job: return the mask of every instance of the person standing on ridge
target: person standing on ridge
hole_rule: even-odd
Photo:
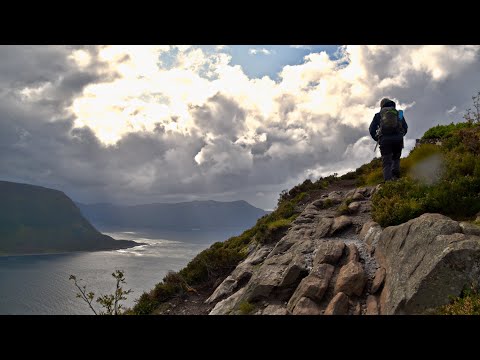
[[[380,112],[376,113],[370,125],[369,130],[371,136],[380,146],[380,150],[382,158],[383,168],[383,176],[385,181],[394,180],[400,178],[400,159],[402,150],[404,146],[403,138],[407,132],[408,127],[402,110],[396,110],[396,106],[395,102],[387,98],[383,98],[380,104]]]

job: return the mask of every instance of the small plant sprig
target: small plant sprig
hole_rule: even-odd
[[[112,275],[116,280],[116,288],[114,294],[108,294],[97,297],[96,302],[99,303],[104,310],[96,311],[92,304],[95,297],[94,292],[87,292],[86,285],[80,285],[79,282],[84,280],[80,279],[77,281],[76,275],[70,275],[69,280],[73,281],[75,286],[79,291],[76,295],[77,298],[84,300],[95,315],[119,315],[124,306],[119,302],[127,299],[126,295],[130,294],[133,290],[123,290],[121,284],[125,284],[124,270],[116,270]]]

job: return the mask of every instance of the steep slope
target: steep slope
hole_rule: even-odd
[[[211,201],[194,201],[179,203],[161,203],[130,206],[119,206],[111,204],[77,204],[84,216],[91,222],[99,227],[163,229],[176,230],[234,228],[248,228],[254,225],[257,220],[268,212],[255,207],[244,201],[225,202]]]
[[[215,315],[244,314],[273,315],[348,315],[409,314],[423,314],[436,313],[440,306],[448,304],[451,296],[459,296],[465,288],[480,278],[480,227],[467,222],[458,222],[440,214],[424,214],[403,224],[382,229],[379,225],[371,220],[371,198],[378,188],[366,187],[346,192],[332,192],[328,195],[307,205],[283,238],[274,245],[258,245],[215,290],[205,303],[215,305],[208,314]],[[349,203],[347,215],[340,215],[342,204]],[[327,202],[333,206],[325,208]]]
[[[139,245],[133,241],[117,240],[98,232],[82,215],[71,199],[66,196],[63,192],[38,186],[4,181],[0,181],[0,254],[44,253],[49,252],[100,250],[125,248]]]
[[[464,296],[469,302],[478,292],[478,288],[468,288],[480,278],[480,137],[480,119],[470,123],[436,127],[433,135],[442,137],[426,142],[418,141],[415,149],[405,158],[401,159],[401,179],[375,187],[383,181],[381,159],[376,158],[354,171],[339,177],[333,175],[313,182],[309,180],[281,193],[276,210],[258,221],[256,225],[239,236],[217,244],[202,252],[177,274],[170,274],[150,292],[142,294],[133,313],[204,314],[242,314],[247,313],[270,314],[404,314],[440,312],[439,307],[448,303],[451,296]]]

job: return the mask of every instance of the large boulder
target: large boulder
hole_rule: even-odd
[[[340,292],[333,297],[326,309],[324,313],[324,315],[347,315],[348,312],[349,298],[347,295],[342,292]]]
[[[294,315],[321,315],[322,311],[319,305],[310,299],[306,297],[302,297],[297,303],[292,313]]]
[[[315,257],[313,263],[314,268],[321,264],[325,264],[323,263],[334,265],[336,264],[342,255],[343,251],[345,247],[344,241],[324,240],[319,242],[315,251]]]
[[[413,314],[432,313],[436,307],[449,303],[449,296],[459,296],[463,288],[480,277],[480,237],[475,235],[463,234],[463,230],[459,223],[441,214],[425,214],[400,225],[388,227],[382,231],[375,253],[376,258],[380,265],[386,269],[385,283],[380,298],[380,314]]]
[[[210,311],[209,315],[227,315],[232,314],[232,312],[238,300],[241,298],[245,291],[245,288],[242,288],[235,293],[229,297],[217,303],[214,308]]]
[[[326,264],[322,264],[317,267],[315,272],[310,274],[301,281],[294,293],[290,299],[287,308],[291,311],[294,309],[301,297],[307,297],[317,302],[317,303],[321,301],[328,287],[331,278],[335,269],[333,265]]]
[[[337,232],[344,229],[352,224],[352,221],[350,217],[345,215],[341,215],[341,216],[335,218],[331,227],[329,234],[332,235]]]
[[[334,221],[333,218],[326,217],[322,217],[317,223],[315,229],[315,237],[317,238],[321,238],[326,237],[329,232],[331,228]]]
[[[348,209],[352,214],[357,212],[360,208],[361,207],[361,203],[359,202],[353,202],[348,205]]]
[[[363,268],[361,264],[357,261],[353,261],[348,263],[341,268],[335,284],[334,293],[342,292],[350,296],[354,294],[358,296],[362,294],[364,288],[367,280],[367,277]]]
[[[343,197],[341,192],[335,191],[331,192],[330,192],[327,199],[329,199],[332,203],[337,204],[341,203],[343,201]]]
[[[350,262],[357,262],[359,259],[359,252],[356,245],[353,243],[349,243],[347,246],[347,263]]]
[[[356,201],[360,201],[365,200],[365,196],[361,193],[357,191],[353,194],[352,200]]]
[[[260,313],[263,315],[287,315],[291,314],[289,312],[284,306],[276,304],[270,304]]]

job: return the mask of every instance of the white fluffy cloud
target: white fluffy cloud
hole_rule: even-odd
[[[403,109],[409,126],[404,153],[408,152],[425,130],[435,124],[461,120],[461,112],[468,107],[480,81],[480,46],[402,46],[342,46],[334,58],[324,52],[307,54],[301,64],[285,66],[276,81],[269,78],[249,78],[238,65],[232,65],[228,47],[150,46],[54,47],[48,49],[29,48],[30,57],[38,56],[37,60],[10,61],[13,49],[0,55],[0,84],[7,92],[0,93],[0,110],[12,116],[2,118],[0,125],[10,137],[2,145],[0,156],[0,171],[10,179],[36,181],[46,186],[61,188],[85,202],[101,201],[130,202],[174,201],[211,198],[221,200],[245,199],[260,207],[273,208],[280,191],[306,179],[351,170],[373,158],[375,142],[368,135],[368,127],[383,97],[391,97]],[[50,128],[39,128],[39,116]],[[20,168],[11,166],[16,160],[27,166]],[[254,54],[267,54],[260,47]],[[56,161],[51,161],[51,151],[55,151]],[[65,122],[59,122],[59,108]],[[56,59],[57,63],[48,62],[48,56]],[[22,74],[21,82],[12,73]],[[41,152],[48,147],[50,153]]]
[[[264,48],[257,49],[255,48],[250,48],[248,51],[250,55],[271,55],[275,52]]]

